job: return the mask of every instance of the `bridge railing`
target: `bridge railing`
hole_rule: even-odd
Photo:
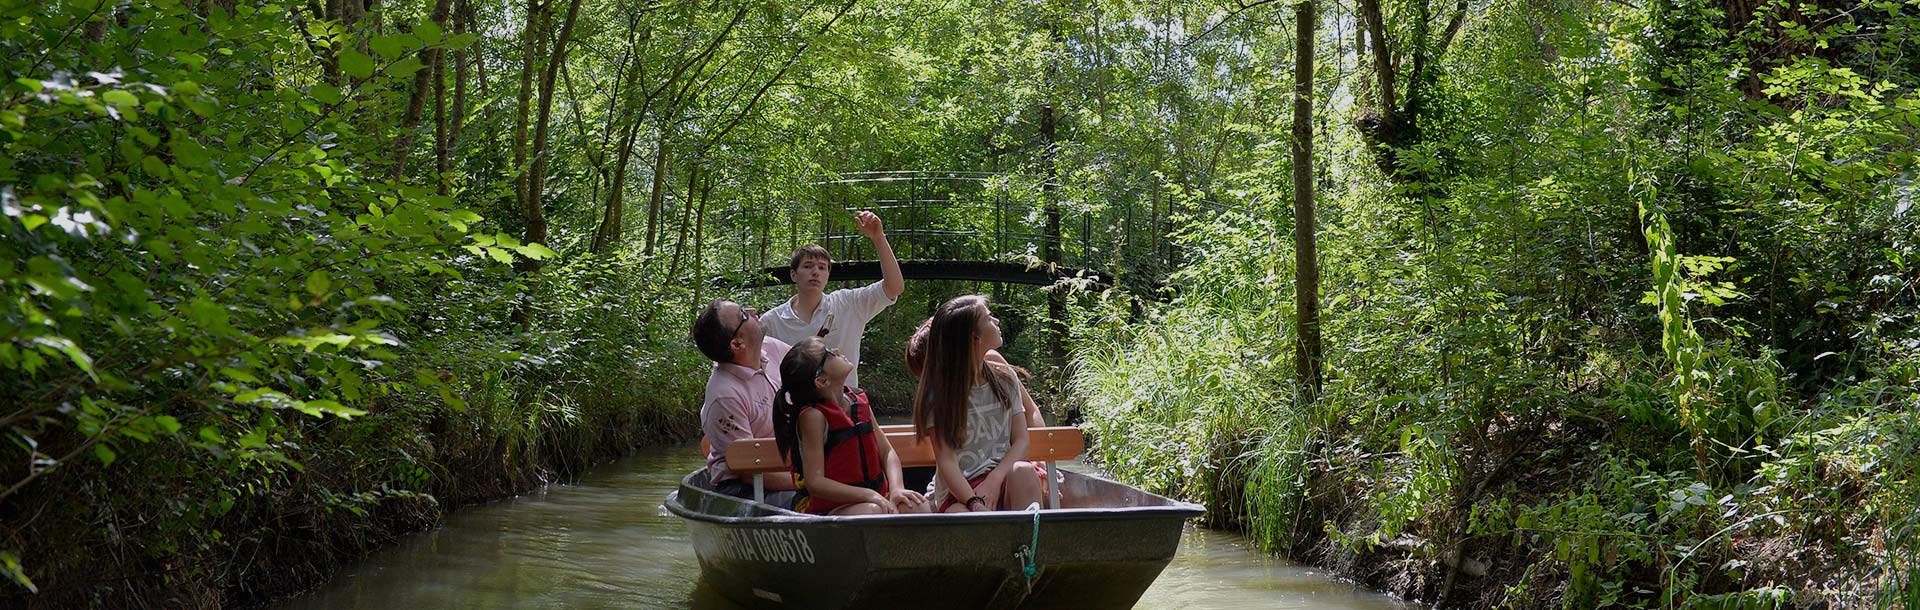
[[[1047,188],[1037,176],[987,172],[858,172],[810,184],[769,203],[743,202],[715,218],[713,241],[732,244],[740,256],[729,265],[748,275],[786,266],[790,252],[802,243],[820,243],[838,260],[872,260],[876,255],[850,219],[856,210],[872,210],[883,217],[891,245],[901,260],[963,260],[1038,264],[1050,260],[1063,267],[1129,275],[1154,281],[1180,262],[1181,253],[1168,235],[1175,226],[1174,212],[1214,215],[1237,209],[1208,201],[1143,206],[1139,200],[1109,200],[1110,194],[1076,191],[1063,187]],[[1057,233],[1048,231],[1048,212],[1058,213]],[[1143,199],[1151,195],[1122,190]]]

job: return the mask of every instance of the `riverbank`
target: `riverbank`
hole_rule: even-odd
[[[1305,406],[1294,399],[1286,341],[1242,313],[1191,304],[1163,309],[1141,324],[1089,317],[1068,398],[1082,405],[1094,459],[1121,480],[1208,506],[1210,525],[1242,532],[1278,556],[1319,566],[1376,589],[1440,608],[1653,607],[1898,607],[1912,602],[1916,452],[1920,421],[1912,354],[1873,361],[1862,378],[1832,383],[1814,393],[1782,383],[1769,359],[1713,354],[1707,365],[1725,371],[1695,396],[1693,404],[1744,405],[1751,439],[1743,452],[1695,453],[1657,362],[1634,354],[1634,344],[1585,345],[1570,353],[1571,369],[1551,358],[1499,356],[1510,344],[1424,346],[1412,341],[1371,352],[1330,352],[1330,381],[1319,403]]]
[[[365,352],[366,375],[301,376],[263,365],[252,369],[276,384],[353,398],[324,418],[273,403],[245,411],[227,406],[224,383],[180,382],[160,429],[141,442],[120,442],[100,459],[69,459],[4,505],[8,556],[34,587],[14,586],[0,594],[0,608],[251,608],[319,586],[346,564],[405,535],[434,527],[462,507],[512,497],[652,444],[683,440],[695,430],[707,362],[683,342],[651,339],[681,334],[690,322],[684,307],[663,307],[658,315],[638,315],[610,304],[640,300],[687,303],[693,296],[683,291],[659,292],[625,268],[550,267],[552,282],[527,288],[549,305],[534,311],[524,326],[510,323],[514,302],[450,290],[388,335],[389,346]],[[236,365],[222,371],[235,380],[252,374]]]
[[[595,403],[590,395],[551,395],[522,402],[514,396],[535,393],[523,386],[500,394],[501,404],[469,399],[466,412],[446,411],[422,420],[406,421],[403,407],[377,404],[352,425],[309,431],[300,442],[278,441],[291,468],[250,477],[228,490],[165,474],[167,462],[192,465],[194,456],[181,453],[132,456],[116,470],[93,473],[88,483],[38,498],[38,519],[22,525],[61,545],[26,546],[40,592],[31,596],[9,595],[8,607],[248,608],[307,591],[327,581],[344,566],[407,535],[433,528],[464,507],[512,497],[552,482],[568,480],[592,466],[630,454],[638,447],[682,440],[696,425],[698,398],[656,402],[634,393],[618,403]],[[169,518],[171,529],[160,530],[119,519],[94,527],[50,506],[79,497],[100,503],[113,515]],[[167,513],[170,507],[190,506],[198,499],[211,500],[202,513]],[[628,381],[644,388],[649,382],[636,371]],[[519,418],[525,425],[504,425],[504,418]],[[120,493],[102,498],[109,488]]]

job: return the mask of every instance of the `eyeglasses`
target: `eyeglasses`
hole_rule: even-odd
[[[821,358],[814,373],[814,377],[817,378],[823,374],[826,363],[832,358],[841,356],[837,351],[830,347],[823,349]]]
[[[751,317],[752,308],[742,306],[740,309],[740,319],[730,334],[728,340],[729,343],[735,339],[744,325]]]

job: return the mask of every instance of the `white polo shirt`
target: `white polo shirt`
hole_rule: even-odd
[[[861,342],[867,323],[880,312],[897,300],[885,294],[882,280],[863,287],[842,289],[827,293],[810,321],[801,321],[793,309],[792,299],[762,314],[761,319],[766,335],[794,345],[816,336],[820,329],[831,318],[829,332],[822,340],[855,367],[846,380],[848,386],[859,387],[859,372]]]

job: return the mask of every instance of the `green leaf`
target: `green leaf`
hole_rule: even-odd
[[[503,248],[494,247],[490,247],[485,249],[489,256],[495,260],[503,264],[511,264],[514,260],[509,251]]]
[[[315,270],[306,277],[305,284],[307,291],[315,297],[319,297],[325,295],[330,285],[330,281],[324,270]]]
[[[437,24],[431,21],[423,21],[416,26],[413,33],[420,41],[426,45],[435,45],[441,42],[443,34],[442,28]]]
[[[350,77],[361,79],[365,79],[372,76],[375,66],[373,59],[353,49],[345,49],[340,52],[339,61],[341,70]]]
[[[117,460],[117,454],[105,444],[95,444],[93,452],[96,458],[105,466],[110,466],[113,462]]]
[[[72,363],[93,378],[94,372],[93,362],[88,354],[69,338],[62,336],[39,336],[33,338],[32,342],[39,345],[44,349],[51,349],[67,356]]]
[[[197,71],[201,69],[208,60],[205,56],[195,53],[182,51],[173,54],[174,58],[187,66],[190,70]]]
[[[397,58],[408,51],[411,46],[408,40],[398,35],[376,35],[369,41],[369,45],[376,54],[383,58]]]
[[[220,368],[221,374],[232,380],[248,383],[259,383],[260,381],[257,377],[247,370],[234,368]]]
[[[557,256],[557,252],[554,251],[541,244],[535,243],[519,246],[514,248],[515,251],[528,258],[536,260],[544,260]]]
[[[307,401],[298,409],[303,412],[318,417],[330,414],[346,419],[366,414],[365,411],[345,406],[333,400],[322,399],[318,400]]]
[[[18,78],[14,81],[21,85],[29,91],[33,93],[41,93],[44,89],[44,85],[39,79],[24,78]]]
[[[133,107],[139,105],[139,100],[137,96],[129,91],[116,89],[104,92],[101,97],[104,102],[121,107]]]
[[[24,569],[15,553],[11,551],[0,551],[0,572],[4,572],[11,580],[27,589],[29,593],[37,593],[37,587],[25,573]]]
[[[425,67],[417,56],[408,56],[391,64],[386,70],[387,74],[397,77],[408,77]]]
[[[181,166],[192,168],[204,167],[208,164],[210,157],[208,150],[190,137],[183,134],[177,134],[170,142],[170,149]]]
[[[316,83],[309,88],[309,92],[314,100],[321,103],[330,105],[338,103],[344,98],[342,90],[338,87],[327,83]]]
[[[454,394],[448,386],[442,385],[437,387],[438,393],[444,402],[458,412],[463,413],[467,411],[468,407],[467,403]]]

